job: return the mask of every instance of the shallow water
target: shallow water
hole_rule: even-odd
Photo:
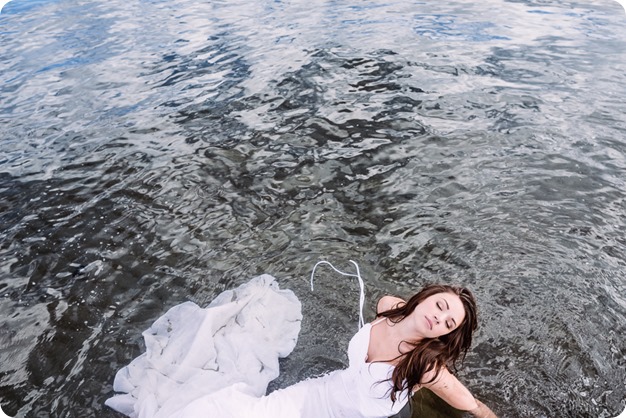
[[[284,361],[275,388],[346,365],[346,345],[357,324],[358,284],[324,269],[318,270],[316,292],[308,290],[308,277],[315,262],[324,258],[347,270],[356,259],[367,282],[369,320],[377,298],[386,293],[407,295],[428,280],[470,285],[480,301],[482,324],[460,377],[473,391],[503,417],[614,417],[624,410],[626,395],[626,238],[626,121],[626,35],[624,11],[617,2],[507,1],[422,3],[394,0],[384,2],[108,1],[13,0],[0,14],[0,316],[0,394],[3,411],[20,416],[118,416],[102,404],[112,393],[113,374],[143,350],[141,332],[170,307],[188,299],[204,305],[220,292],[267,271],[302,299],[305,318],[297,350]]]

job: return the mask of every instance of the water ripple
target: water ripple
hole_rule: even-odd
[[[359,260],[368,283],[368,306],[385,293],[407,294],[426,281],[462,282],[475,290],[481,305],[481,329],[461,378],[502,417],[614,416],[623,410],[625,291],[621,273],[626,265],[624,102],[624,37],[614,5],[519,1],[422,3],[393,1],[384,3],[193,1],[171,2],[9,2],[0,18],[5,29],[0,54],[0,119],[3,145],[0,149],[0,310],[7,321],[0,326],[2,409],[17,415],[115,415],[103,406],[115,371],[141,352],[141,332],[170,306],[188,299],[205,305],[219,292],[266,271],[300,296],[306,314],[299,347],[284,363],[275,388],[346,365],[345,347],[354,327],[358,286],[320,271],[320,292],[309,292],[306,277],[318,259]]]

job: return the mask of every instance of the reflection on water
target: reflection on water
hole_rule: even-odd
[[[0,112],[0,217],[2,224],[0,239],[0,386],[3,410],[22,416],[116,416],[102,404],[111,395],[114,372],[143,350],[140,332],[172,305],[189,299],[204,305],[219,292],[267,271],[300,297],[305,315],[299,346],[284,362],[274,388],[345,365],[347,343],[356,326],[358,285],[320,269],[316,293],[307,289],[309,269],[321,258],[349,269],[348,259],[357,259],[367,280],[369,309],[385,293],[406,295],[428,280],[470,285],[481,301],[482,325],[461,377],[479,397],[505,417],[614,417],[624,409],[626,371],[626,286],[622,277],[626,260],[624,102],[626,80],[623,11],[616,2],[451,2],[428,4],[413,2],[187,2],[69,2],[17,0],[6,5],[0,18],[1,35]]]

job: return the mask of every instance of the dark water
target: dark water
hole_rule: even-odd
[[[23,417],[116,417],[102,402],[112,394],[113,373],[143,351],[140,332],[170,307],[188,299],[204,305],[219,292],[267,271],[302,299],[305,318],[298,348],[282,364],[282,375],[271,387],[279,387],[345,365],[347,342],[357,326],[358,284],[320,269],[314,294],[308,289],[307,278],[314,263],[324,258],[347,270],[356,259],[367,282],[369,318],[377,298],[386,293],[408,295],[426,281],[458,282],[474,289],[481,307],[481,327],[460,378],[502,417],[614,417],[626,407],[626,100],[626,17],[616,1],[502,1],[464,2],[356,1],[144,1],[14,0],[0,14],[0,403],[5,412]]]

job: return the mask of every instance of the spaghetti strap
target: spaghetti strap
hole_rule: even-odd
[[[385,320],[386,319],[387,319],[386,317],[382,317],[380,318],[379,318],[371,323],[371,325],[372,327]]]
[[[334,267],[330,262],[326,261],[320,261],[314,265],[313,269],[311,273],[310,284],[312,292],[314,290],[313,282],[315,270],[319,264],[326,264],[330,266],[333,270],[342,275],[346,276],[355,277],[358,279],[360,288],[359,307],[359,320],[358,329],[361,329],[365,324],[363,318],[363,311],[365,296],[364,282],[361,276],[359,268],[357,263],[352,260],[348,260],[356,267],[356,274],[352,274],[343,272]]]

